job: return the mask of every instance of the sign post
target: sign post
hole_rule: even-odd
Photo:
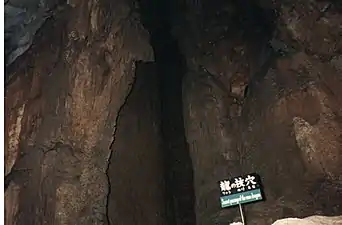
[[[244,204],[263,200],[264,199],[261,188],[261,182],[260,178],[257,174],[254,173],[240,176],[229,179],[219,181],[219,185],[221,190],[221,195],[220,199],[221,203],[221,208],[233,207],[238,205],[243,225],[246,225],[243,211],[242,204]]]
[[[243,205],[239,204],[240,216],[241,216],[242,224],[245,225],[244,216],[242,206]]]

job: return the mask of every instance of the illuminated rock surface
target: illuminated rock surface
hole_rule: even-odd
[[[5,193],[5,205],[6,225],[19,224],[94,224],[147,225],[155,224],[186,225],[200,225],[225,224],[230,221],[239,221],[239,212],[236,208],[220,210],[218,180],[254,172],[262,177],[266,201],[244,206],[248,225],[270,224],[280,218],[302,218],[311,215],[342,215],[342,120],[342,38],[342,9],[339,1],[295,0],[225,1],[189,1],[115,0],[52,2],[41,4],[26,1],[28,8],[19,0],[5,2],[5,9],[12,18],[4,22],[11,40],[7,42],[6,57],[15,60],[6,68],[5,87],[5,174],[9,185]]]

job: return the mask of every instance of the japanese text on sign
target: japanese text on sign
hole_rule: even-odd
[[[260,188],[260,181],[259,177],[255,174],[247,174],[249,175],[236,177],[232,179],[229,179],[220,181],[220,187],[222,196],[223,195],[228,195],[240,192],[243,192]]]

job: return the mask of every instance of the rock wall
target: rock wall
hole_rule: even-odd
[[[133,7],[128,1],[71,1],[72,4],[55,17],[49,20],[38,35],[38,40],[27,54],[10,66],[7,71],[10,78],[6,84],[5,103],[6,118],[5,131],[5,174],[14,177],[5,194],[6,224],[107,224],[106,206],[108,190],[108,183],[106,172],[114,130],[119,109],[124,102],[134,80],[137,61],[153,61],[153,53],[148,41],[148,34],[143,28]]]
[[[142,1],[142,7],[155,16],[147,19],[144,24],[149,30],[151,39],[141,24],[136,3],[127,0],[82,2],[75,0],[48,20],[38,35],[38,40],[28,52],[7,69],[6,91],[5,158],[6,182],[10,180],[5,196],[6,224],[108,224],[107,217],[113,222],[135,224],[140,220],[150,224],[167,223],[162,215],[174,210],[177,224],[193,224],[192,168],[194,173],[196,223],[200,225],[225,224],[239,219],[238,209],[220,210],[218,180],[243,173],[258,172],[263,179],[267,201],[245,206],[248,224],[270,224],[278,218],[289,217],[302,217],[315,214],[337,215],[342,213],[341,152],[342,57],[341,52],[341,6],[334,1],[290,0],[285,2],[268,0],[252,1],[201,1],[191,2],[175,1],[181,9],[161,23],[152,23],[165,12],[155,8],[150,12],[148,1]],[[158,74],[158,93],[161,103],[158,117],[154,82],[136,94],[132,104],[122,108],[134,83],[137,63],[152,61],[154,58],[149,40],[155,49]],[[150,179],[151,189],[156,190],[160,183],[170,197],[164,200],[159,193],[136,189],[128,194],[121,184],[134,189],[131,179],[140,172],[139,180]],[[137,167],[125,167],[125,157],[142,166],[144,156],[151,160],[146,171],[139,171]],[[149,201],[153,207],[139,206],[130,209],[124,197],[136,198],[138,203]],[[112,159],[113,163],[109,171],[110,179],[120,177],[120,182],[109,181],[106,172],[111,152],[117,150]],[[163,157],[169,171],[156,171],[161,163],[160,149],[167,153]],[[147,144],[153,146],[147,151],[133,151]],[[170,38],[169,27],[160,25],[170,25],[177,40]],[[123,213],[121,206],[127,207],[131,217]],[[128,136],[138,142],[126,144]],[[163,140],[162,146],[157,146],[160,140],[159,131]],[[152,101],[145,105],[138,101],[147,100]],[[113,190],[107,203],[109,187]],[[134,118],[134,129],[128,129]],[[139,130],[139,124],[149,133]],[[137,114],[142,107],[147,111]],[[159,118],[161,129],[156,129]],[[181,53],[177,51],[179,41]],[[141,120],[144,115],[150,119]],[[187,159],[189,152],[192,162]],[[183,116],[186,141],[184,137]]]
[[[341,13],[340,8],[332,2],[306,1],[289,1],[285,3],[278,1],[242,1],[238,3],[223,2],[214,6],[208,2],[201,0],[202,11],[190,4],[189,13],[195,10],[198,16],[196,20],[189,16],[180,17],[182,22],[175,26],[174,31],[181,41],[183,51],[190,69],[183,84],[185,126],[194,168],[197,224],[222,224],[239,219],[238,209],[220,210],[218,180],[245,173],[256,172],[260,174],[265,185],[266,202],[246,206],[246,215],[248,224],[269,224],[276,219],[288,216],[305,216],[314,214],[341,215],[341,209],[341,165],[342,142],[340,138],[341,128],[341,86],[340,53]],[[192,30],[190,34],[184,30]]]
[[[184,25],[175,28],[175,32],[182,41],[181,46],[186,57],[189,70],[183,82],[183,102],[186,132],[194,169],[194,182],[196,198],[196,210],[197,224],[225,224],[240,214],[237,210],[220,210],[218,180],[239,175],[244,172],[242,167],[241,154],[242,143],[237,141],[241,132],[239,122],[249,79],[262,66],[268,61],[268,55],[266,47],[266,43],[272,24],[267,24],[268,12],[264,12],[260,7],[253,9],[255,14],[249,18],[245,18],[251,10],[242,5],[222,1],[221,4],[214,5],[204,2],[203,11],[195,21],[185,19]],[[260,23],[254,23],[255,27],[250,30],[246,30],[247,24],[258,17],[262,18]],[[258,38],[259,43],[250,39],[251,34]],[[185,33],[185,30],[192,30],[192,33]]]
[[[282,49],[282,55],[276,58],[267,73],[263,81],[259,82],[249,94],[246,100],[246,106],[243,111],[244,130],[241,137],[241,141],[244,145],[244,167],[260,173],[264,180],[267,200],[263,212],[273,214],[273,218],[291,216],[303,217],[314,214],[335,215],[341,215],[341,177],[340,172],[342,168],[341,158],[342,144],[340,137],[341,129],[341,92],[341,72],[332,65],[331,60],[340,56],[340,40],[334,32],[341,32],[340,22],[341,14],[336,6],[328,2],[314,2],[306,1],[301,3],[291,1],[291,6],[279,2],[275,7],[279,15],[277,22],[277,28],[273,37],[283,43],[286,49]],[[260,211],[261,206],[254,206],[255,210]],[[250,216],[263,216],[258,212]],[[293,24],[300,27],[294,29]],[[268,210],[272,206],[273,210]]]
[[[167,224],[165,220],[166,216],[165,185],[164,156],[160,128],[160,98],[158,91],[156,67],[154,63],[143,63],[137,65],[136,72],[136,79],[131,92],[119,115],[116,128],[115,139],[111,148],[113,150],[108,169],[109,186],[110,190],[108,197],[108,215],[110,224],[135,224],[158,225]]]

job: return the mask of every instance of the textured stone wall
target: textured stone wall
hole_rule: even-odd
[[[139,17],[127,1],[93,1],[89,2],[73,1],[74,7],[69,7],[48,22],[38,35],[37,44],[20,60],[11,65],[7,72],[10,78],[6,86],[5,108],[6,112],[5,139],[5,156],[6,174],[13,172],[13,179],[5,194],[6,224],[107,224],[106,208],[108,189],[108,181],[106,173],[118,112],[128,94],[134,79],[137,61],[153,61],[153,53],[148,41],[148,35],[139,22]]]
[[[142,64],[137,65],[136,79],[128,98],[118,117],[114,142],[111,147],[112,153],[108,170],[109,185],[110,191],[108,198],[108,215],[110,224],[133,224],[159,225],[166,224],[165,180],[164,153],[162,147],[162,142],[160,128],[160,97],[158,93],[157,78],[156,68],[154,63]]]
[[[187,15],[180,19],[183,22],[176,25],[174,31],[181,41],[183,51],[190,69],[183,86],[185,126],[194,168],[197,223],[202,224],[225,223],[239,220],[238,209],[220,209],[218,180],[243,173],[258,172],[263,179],[267,201],[246,206],[246,216],[249,224],[269,224],[276,219],[288,216],[306,216],[314,214],[337,215],[341,214],[341,177],[340,172],[342,168],[341,157],[341,86],[340,54],[341,46],[341,12],[337,5],[329,2],[307,1],[259,1],[241,2],[236,4],[225,1],[214,5],[201,0],[202,10],[195,19]]]

